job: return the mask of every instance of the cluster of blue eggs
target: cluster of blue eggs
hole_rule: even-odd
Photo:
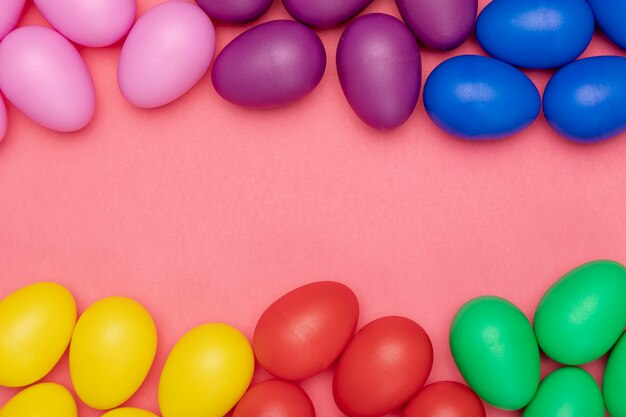
[[[577,59],[584,51],[591,41],[596,23],[612,41],[626,50],[626,0],[494,0],[484,8],[477,20],[475,30],[477,41],[492,58],[475,55],[457,56],[441,63],[427,79],[424,90],[424,103],[429,116],[439,127],[456,136],[475,140],[496,139],[510,136],[524,129],[536,119],[543,105],[544,115],[551,126],[564,137],[577,142],[590,143],[613,137],[626,129],[626,57],[606,56]],[[517,68],[538,69],[558,69],[547,85],[542,99],[534,83]]]

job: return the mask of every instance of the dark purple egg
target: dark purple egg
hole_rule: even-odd
[[[337,26],[345,22],[360,12],[374,0],[283,0],[283,4],[286,9],[293,17],[301,22],[314,27],[321,28],[327,28]]]
[[[419,46],[410,30],[399,20],[387,14],[374,13],[362,16],[354,20],[345,30],[339,42],[337,53],[337,69],[342,88],[347,99],[352,108],[363,121],[375,128],[390,129],[400,126],[410,117],[415,108],[419,95],[421,83],[421,63]]]
[[[420,42],[426,46],[434,49],[447,50],[455,48],[461,44],[469,37],[475,24],[477,12],[477,0],[396,0],[397,6],[404,20]]]
[[[239,105],[251,107],[268,108],[283,106],[298,100],[310,93],[320,82],[325,71],[326,61],[325,49],[318,35],[311,29],[295,21],[275,20],[254,27],[241,34],[225,47],[215,60],[212,72],[212,81],[217,92],[226,100]]]
[[[223,22],[232,23],[245,23],[257,19],[268,10],[272,3],[272,0],[196,0],[197,4],[211,17]]]

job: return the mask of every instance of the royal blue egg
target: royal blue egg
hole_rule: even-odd
[[[524,129],[536,119],[540,110],[540,96],[535,86],[529,78],[515,67],[495,59],[476,55],[463,55],[454,57],[443,62],[431,73],[426,82],[423,95],[425,107],[431,119],[442,129],[454,135],[468,139],[497,139],[510,136]]]
[[[598,25],[602,30],[611,40],[622,48],[626,49],[626,1],[622,0],[588,0]]]
[[[601,56],[578,60],[564,67],[553,76],[546,87],[543,98],[543,106],[545,117],[554,129],[569,139],[579,142],[595,142],[615,136],[626,129],[626,58],[615,56]]]
[[[499,0],[489,3],[481,12],[477,21],[475,33],[478,41],[485,51],[496,58],[516,66],[528,68],[550,68],[559,67],[573,61],[584,51],[591,41],[594,30],[594,18],[591,9],[585,0]]]

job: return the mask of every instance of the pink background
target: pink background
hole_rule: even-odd
[[[251,336],[257,317],[276,297],[303,283],[326,279],[339,280],[353,287],[362,304],[362,324],[382,315],[403,314],[417,321],[429,332],[435,347],[435,361],[430,380],[461,379],[451,358],[447,342],[448,325],[459,306],[473,296],[491,294],[507,297],[531,315],[541,294],[555,279],[578,264],[601,257],[626,262],[626,141],[624,137],[589,146],[573,144],[553,134],[542,117],[517,137],[493,143],[463,142],[439,131],[426,116],[421,100],[413,117],[402,128],[386,133],[367,128],[351,111],[341,92],[333,58],[342,28],[320,32],[329,56],[326,76],[312,95],[288,108],[269,111],[246,110],[223,101],[213,89],[208,75],[188,94],[170,106],[148,112],[126,104],[116,85],[116,67],[120,46],[102,49],[80,49],[95,79],[99,107],[93,123],[82,132],[70,135],[54,133],[37,126],[9,105],[9,131],[0,148],[0,296],[34,281],[55,280],[71,288],[81,311],[98,298],[121,294],[138,299],[153,313],[161,340],[156,362],[143,388],[127,403],[157,412],[156,389],[162,364],[175,341],[191,327],[210,321],[227,321]],[[341,416],[332,402],[329,372],[304,383],[322,417]],[[446,56],[481,52],[474,38],[452,53],[423,51],[425,76]],[[599,34],[584,55],[623,54]],[[218,26],[218,50],[244,28]],[[47,379],[68,384],[67,358],[63,359]],[[393,0],[375,0],[366,12],[381,11],[397,15]],[[263,20],[288,17],[278,0]],[[46,23],[30,4],[23,23]],[[530,72],[542,90],[551,73]],[[80,405],[80,416],[89,417],[102,414]],[[17,391],[1,388],[0,405]],[[141,13],[161,0],[141,0]],[[517,415],[489,409],[489,416]],[[601,366],[590,367],[598,376]]]

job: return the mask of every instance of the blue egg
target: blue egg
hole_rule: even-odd
[[[598,25],[602,30],[611,40],[622,48],[626,49],[626,27],[625,23],[626,11],[626,1],[622,0],[588,0]]]
[[[552,77],[546,87],[543,98],[543,106],[545,117],[553,128],[566,137],[577,142],[595,142],[615,136],[626,129],[626,58],[615,56],[602,56],[578,60],[562,68]]]
[[[591,41],[594,30],[594,18],[591,9],[585,0],[499,0],[489,3],[481,12],[477,21],[475,32],[478,41],[485,51],[496,58],[516,66],[527,68],[550,68],[559,67],[573,61],[584,51]]]
[[[495,59],[476,55],[462,55],[444,61],[431,73],[426,82],[423,95],[425,107],[431,119],[442,129],[454,135],[468,139],[497,139],[510,136],[524,129],[534,121],[539,113],[541,105],[539,93],[530,79],[515,67]]]

